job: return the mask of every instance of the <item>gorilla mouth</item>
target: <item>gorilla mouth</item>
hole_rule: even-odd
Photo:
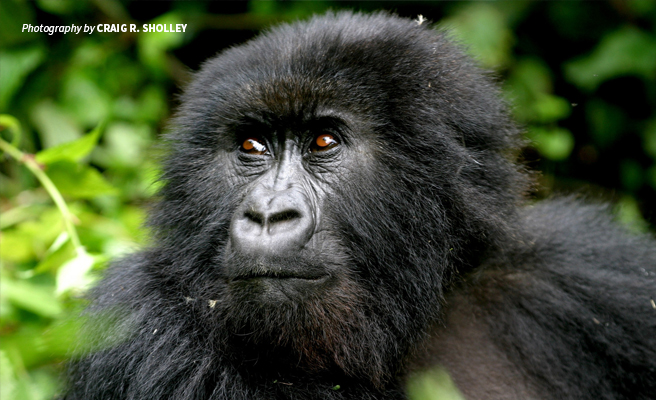
[[[260,271],[256,272],[251,272],[237,275],[230,280],[235,281],[243,281],[264,279],[287,280],[301,280],[319,283],[328,280],[330,275],[325,273],[317,273],[310,271],[306,273],[301,273],[294,271]]]
[[[331,277],[330,271],[321,263],[314,262],[298,257],[292,259],[283,257],[254,257],[240,253],[230,252],[225,262],[226,267],[224,271],[227,282],[257,282],[255,281],[285,282],[304,281],[308,283],[318,283],[326,281]]]
[[[232,290],[243,295],[247,295],[251,301],[260,299],[265,305],[272,302],[276,304],[280,302],[286,303],[290,301],[296,303],[317,295],[317,290],[322,292],[332,285],[333,280],[328,273],[316,271],[300,271],[278,270],[260,271],[262,270],[238,274],[230,279],[228,283]]]

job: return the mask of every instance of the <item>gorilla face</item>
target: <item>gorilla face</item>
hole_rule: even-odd
[[[336,117],[334,110],[312,111],[302,116],[290,116],[281,121],[266,111],[256,120],[242,121],[230,130],[233,146],[222,152],[233,173],[233,185],[240,188],[238,204],[232,214],[223,253],[217,264],[221,282],[225,283],[221,313],[235,337],[246,337],[246,343],[257,348],[261,345],[292,353],[305,368],[321,369],[345,359],[345,353],[357,345],[348,341],[347,337],[363,339],[363,329],[372,323],[364,314],[365,293],[356,283],[349,250],[339,243],[331,203],[343,200],[332,187],[340,180],[354,176],[353,172],[366,167],[357,156],[359,146],[347,119]]]
[[[323,296],[337,284],[344,256],[329,222],[329,204],[335,197],[330,185],[339,177],[348,179],[349,171],[359,167],[358,159],[350,152],[354,150],[343,143],[350,132],[344,120],[329,116],[313,116],[306,121],[300,121],[290,129],[289,125],[246,123],[247,129],[234,135],[239,147],[231,153],[236,176],[243,188],[243,197],[232,217],[224,262],[226,279],[233,291],[246,291],[256,299],[265,303],[290,302],[302,302],[306,297]]]
[[[226,129],[227,136],[220,141],[230,146],[218,149],[216,159],[230,173],[230,185],[238,190],[220,255],[216,255],[212,265],[216,269],[220,303],[217,312],[233,338],[240,338],[235,346],[241,354],[247,347],[262,353],[262,347],[275,348],[275,360],[294,358],[291,364],[315,371],[329,369],[336,365],[353,375],[366,375],[377,381],[383,380],[396,366],[371,356],[372,348],[377,351],[388,346],[390,336],[401,335],[401,327],[386,315],[392,309],[406,306],[400,299],[407,294],[386,283],[382,275],[393,275],[399,271],[380,272],[376,257],[389,257],[383,243],[370,243],[371,250],[385,254],[363,256],[365,244],[343,239],[345,232],[354,232],[354,225],[359,226],[359,242],[378,239],[379,232],[367,232],[366,228],[387,229],[386,236],[401,232],[391,224],[404,222],[405,217],[396,210],[385,209],[377,198],[371,196],[380,167],[370,138],[375,138],[372,127],[352,117],[331,98],[322,104],[298,102],[279,85],[267,81],[267,86],[278,92],[274,105],[280,107],[282,101],[287,102],[288,113],[263,107]],[[380,194],[388,193],[384,184],[378,183]],[[299,77],[297,85],[301,86],[306,78]],[[387,225],[378,219],[388,219]],[[410,267],[404,273],[413,274]]]

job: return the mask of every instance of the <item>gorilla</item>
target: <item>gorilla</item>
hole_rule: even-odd
[[[114,263],[94,293],[86,313],[91,348],[69,365],[64,399],[93,400],[130,399],[229,400],[254,399],[405,399],[407,380],[423,371],[446,371],[466,399],[653,399],[656,394],[656,244],[648,235],[629,234],[609,217],[605,207],[565,197],[530,204],[525,197],[532,186],[530,175],[517,160],[522,140],[495,83],[446,37],[426,24],[384,13],[364,14],[342,12],[278,27],[243,45],[226,50],[203,65],[184,92],[166,140],[168,152],[163,165],[163,187],[148,219],[153,237],[151,246]]]

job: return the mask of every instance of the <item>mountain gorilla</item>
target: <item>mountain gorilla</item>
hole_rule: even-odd
[[[408,376],[441,366],[468,399],[648,399],[656,394],[656,243],[648,237],[628,235],[608,218],[603,208],[567,198],[527,205],[523,196],[530,186],[526,171],[513,160],[522,141],[495,84],[443,35],[425,24],[381,13],[370,15],[339,13],[276,28],[245,45],[230,49],[206,62],[186,89],[168,139],[170,153],[164,164],[163,188],[150,220],[154,235],[154,245],[115,264],[95,293],[88,315],[97,317],[90,329],[98,347],[71,365],[66,399],[233,399],[404,399]]]

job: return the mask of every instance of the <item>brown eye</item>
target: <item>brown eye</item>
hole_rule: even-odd
[[[339,142],[335,136],[330,134],[322,134],[318,135],[312,144],[310,151],[313,152],[325,151],[329,149],[333,148],[339,145]]]
[[[252,137],[245,139],[242,144],[241,149],[242,151],[250,154],[259,155],[267,154],[268,150],[265,144],[263,144],[261,140]]]

